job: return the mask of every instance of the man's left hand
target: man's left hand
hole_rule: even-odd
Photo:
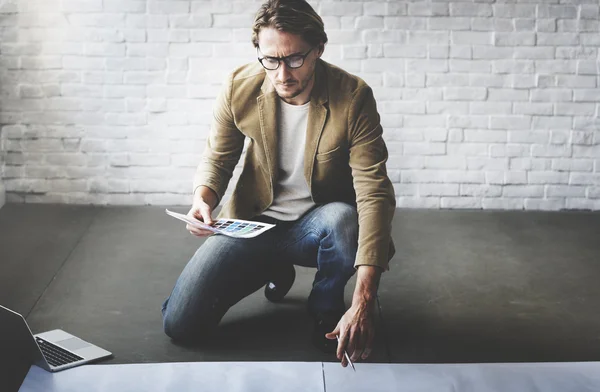
[[[345,368],[348,364],[343,352],[346,350],[352,361],[362,359],[366,359],[371,353],[375,334],[374,331],[374,323],[375,307],[379,282],[382,270],[380,267],[369,265],[360,265],[358,268],[356,285],[353,296],[352,305],[342,317],[333,331],[325,335],[327,339],[335,339],[339,335],[339,341],[337,349],[337,357],[342,363]]]
[[[342,366],[346,367],[348,363],[344,355],[345,349],[353,362],[362,359],[366,359],[371,353],[375,334],[374,331],[374,301],[362,300],[354,302],[342,317],[333,331],[325,335],[329,339],[335,340],[339,335],[339,341],[336,354],[339,361],[341,359]]]

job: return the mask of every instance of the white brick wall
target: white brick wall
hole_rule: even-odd
[[[600,7],[597,0],[496,0],[350,1],[316,0],[312,3],[324,19],[330,40],[323,58],[363,77],[374,89],[390,153],[388,166],[400,207],[441,208],[560,209],[600,209]],[[250,40],[250,24],[261,1],[211,0],[0,0],[0,206],[4,187],[8,201],[113,204],[189,204],[192,176],[208,133],[212,104],[225,75],[236,66],[256,59]]]

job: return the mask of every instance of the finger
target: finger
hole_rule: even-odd
[[[326,339],[335,340],[340,333],[340,324],[338,323],[333,331],[325,334]]]
[[[198,208],[196,208],[192,207],[192,208],[188,213],[187,215],[191,217],[196,219],[201,220],[202,218],[201,214]]]
[[[193,233],[191,231],[191,234],[197,237],[202,238],[210,236],[215,234],[209,231],[205,231],[207,232]]]
[[[339,335],[339,339],[338,344],[336,355],[338,359],[338,360],[342,360],[342,362],[346,359],[344,359],[344,351],[346,350],[347,346],[347,341],[349,337],[349,335],[348,331],[346,331],[342,330]]]
[[[192,208],[188,213],[187,215],[195,219],[207,224],[212,225],[213,221],[211,217],[211,212],[210,208],[206,205],[202,205],[197,207],[192,207]]]
[[[189,224],[186,225],[186,230],[187,230],[193,234],[197,234],[202,232],[207,230],[205,230],[197,227],[193,226]]]
[[[352,357],[357,347],[360,330],[356,327],[352,327],[350,330],[348,342],[346,349],[348,355]]]
[[[203,222],[209,225],[211,225],[213,224],[213,220],[212,220],[210,208],[206,205],[200,207],[200,211],[202,218]]]
[[[212,231],[201,229],[190,225],[186,225],[186,229],[192,234],[196,236],[202,237],[206,236],[211,235],[214,233]]]
[[[342,351],[342,356],[340,362],[342,367],[347,367],[349,363],[348,362],[347,358],[345,354],[345,351]],[[339,343],[338,344],[339,346]],[[339,357],[338,358],[339,360]]]
[[[357,342],[355,350],[350,354],[351,356],[351,360],[354,361],[358,361],[361,357],[364,351],[366,345],[367,339],[367,331],[364,330],[366,329],[361,329],[357,334]]]
[[[372,351],[374,340],[375,335],[374,330],[373,328],[369,328],[367,335],[367,339],[365,347],[365,349],[362,355],[362,359],[365,359],[369,357]]]

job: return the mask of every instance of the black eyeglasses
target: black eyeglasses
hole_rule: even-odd
[[[296,69],[301,67],[304,63],[305,59],[308,55],[314,48],[314,47],[304,54],[298,54],[282,57],[274,57],[268,56],[258,57],[259,61],[264,68],[268,70],[275,70],[279,68],[281,61],[284,61],[287,66],[292,69]],[[257,54],[261,53],[260,52],[259,48],[257,48]]]

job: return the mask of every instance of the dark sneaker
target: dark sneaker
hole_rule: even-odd
[[[335,354],[337,350],[337,339],[326,339],[325,334],[333,332],[343,314],[337,313],[330,313],[328,314],[320,314],[315,317],[314,327],[312,337],[312,342],[315,347],[324,353]]]
[[[286,263],[281,263],[273,268],[271,278],[265,286],[264,294],[267,299],[272,302],[280,302],[290,290],[295,280],[296,275],[294,265]]]

